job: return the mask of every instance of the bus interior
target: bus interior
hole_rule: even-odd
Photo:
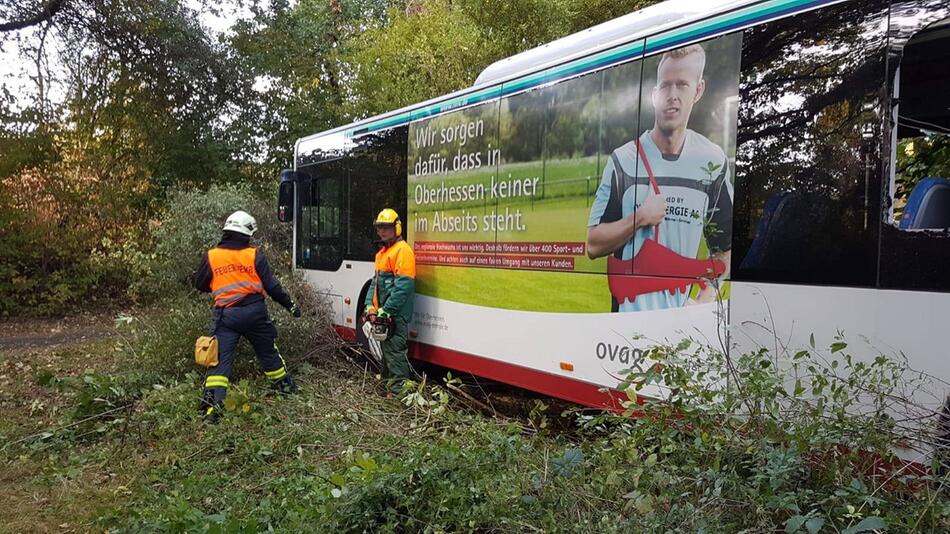
[[[950,85],[950,19],[945,19],[926,28],[912,37],[903,49],[895,93],[896,139],[895,169],[891,189],[893,197],[893,222],[903,231],[926,230],[944,230],[950,227],[950,105],[945,92]]]

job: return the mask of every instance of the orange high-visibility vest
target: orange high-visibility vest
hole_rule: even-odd
[[[208,250],[208,260],[212,274],[211,288],[215,301],[215,307],[222,308],[232,306],[249,294],[264,293],[262,282],[255,269],[256,248],[250,247],[239,250],[218,248]]]

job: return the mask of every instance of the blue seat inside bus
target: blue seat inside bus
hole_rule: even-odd
[[[937,177],[927,177],[919,182],[913,189],[900,221],[899,227],[903,230],[922,229],[937,229],[950,228],[950,180]]]
[[[740,269],[766,269],[779,268],[787,257],[809,240],[810,236],[806,226],[799,223],[802,218],[821,218],[824,207],[818,198],[807,198],[805,194],[795,191],[779,191],[771,194],[767,200],[762,214],[757,224],[754,238],[746,255],[742,260]]]
[[[762,259],[765,252],[765,246],[770,227],[781,204],[792,193],[788,192],[779,192],[771,195],[766,202],[762,216],[757,224],[755,236],[746,255],[741,263],[741,268],[745,269],[758,267],[762,263]]]

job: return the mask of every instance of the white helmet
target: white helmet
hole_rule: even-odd
[[[240,210],[231,214],[227,219],[222,230],[228,231],[232,231],[246,235],[251,236],[255,233],[258,227],[255,218],[246,212]]]

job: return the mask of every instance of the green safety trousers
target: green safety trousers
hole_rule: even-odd
[[[402,382],[413,377],[407,354],[408,350],[408,322],[400,316],[393,316],[392,333],[388,339],[380,343],[383,357],[383,377],[393,381],[391,389],[395,392],[401,390]]]

